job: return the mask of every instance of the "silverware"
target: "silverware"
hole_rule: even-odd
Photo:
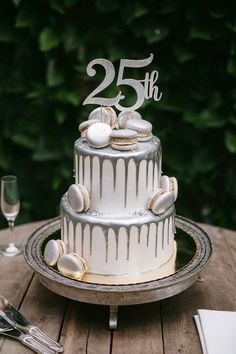
[[[0,316],[1,316],[9,323],[14,327],[15,327],[25,333],[27,333],[48,347],[52,350],[58,352],[63,352],[63,347],[58,343],[49,337],[44,333],[37,327],[28,322],[19,311],[4,298],[5,297],[0,296]]]
[[[57,352],[52,350],[45,346],[30,335],[29,334],[25,334],[8,323],[4,318],[0,316],[0,334],[6,335],[19,341],[23,344],[36,352],[36,353],[41,354],[56,354]]]

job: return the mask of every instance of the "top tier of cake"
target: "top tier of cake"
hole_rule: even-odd
[[[88,190],[90,197],[90,212],[98,214],[112,215],[114,217],[136,215],[141,214],[147,208],[146,204],[149,197],[151,197],[160,185],[162,155],[161,157],[161,146],[160,141],[157,137],[153,137],[150,141],[138,143],[136,149],[124,152],[115,150],[109,147],[98,149],[89,146],[85,140],[80,138],[75,142],[74,151],[74,161],[75,183],[84,185]]]

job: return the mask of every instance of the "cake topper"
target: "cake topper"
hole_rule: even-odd
[[[96,74],[96,70],[94,68],[95,65],[101,65],[105,70],[105,76],[103,80],[94,91],[92,91],[84,101],[82,105],[91,104],[97,104],[103,106],[114,106],[120,111],[127,111],[136,110],[141,107],[145,99],[153,98],[156,102],[160,100],[162,96],[162,92],[160,92],[158,86],[155,85],[159,75],[157,70],[152,71],[151,73],[147,72],[145,74],[145,78],[142,80],[132,79],[128,78],[124,78],[124,68],[142,68],[148,66],[152,61],[154,56],[151,53],[148,58],[139,60],[121,59],[118,72],[116,84],[117,86],[122,85],[129,86],[133,88],[136,92],[137,98],[136,102],[130,107],[124,107],[119,102],[125,98],[121,91],[113,98],[97,97],[96,95],[108,87],[113,81],[115,77],[115,69],[113,64],[109,60],[100,58],[92,60],[87,67],[87,74],[92,77]]]

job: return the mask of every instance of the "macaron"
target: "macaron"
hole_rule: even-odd
[[[159,189],[155,195],[151,197],[149,201],[148,202],[148,208],[151,209],[154,214],[161,214],[167,210],[174,202],[174,194],[171,192],[166,191],[163,189]]]
[[[46,245],[44,252],[44,259],[46,264],[50,266],[55,266],[57,262],[60,257],[65,255],[67,251],[67,248],[65,243],[61,240],[60,239],[56,240],[52,239]]]
[[[125,151],[126,150],[130,150],[135,148],[137,144],[138,140],[137,138],[138,136],[137,132],[133,130],[127,129],[120,129],[116,130],[113,130],[111,136],[111,146],[113,149]]]
[[[141,119],[128,119],[126,123],[125,128],[135,130],[138,134],[138,141],[142,141],[143,142],[151,140],[153,136],[152,133],[152,124],[149,122],[145,120]]]
[[[77,254],[73,253],[69,253],[59,258],[57,265],[58,271],[63,275],[73,279],[79,280],[83,277],[87,270],[87,267],[85,262],[82,257],[81,257]]]
[[[97,119],[92,119],[94,120],[89,120],[82,122],[79,126],[79,130],[81,134],[81,137],[86,139],[87,135],[87,131],[88,127],[95,123],[99,123],[100,121]]]
[[[178,183],[176,178],[174,177],[169,177],[165,175],[163,175],[162,177],[161,175],[160,186],[160,187],[164,189],[165,191],[169,191],[173,193],[174,195],[175,201],[176,201],[178,194]]]
[[[100,121],[101,122],[108,124],[111,128],[115,128],[117,125],[117,115],[113,108],[109,107],[98,107],[91,112],[88,118],[88,120],[93,120],[95,119]]]
[[[112,131],[112,128],[108,125],[105,123],[99,122],[101,123],[96,123],[91,125],[87,130],[87,141],[89,145],[95,148],[102,148],[106,146],[110,143],[110,139]]]
[[[124,111],[126,112],[121,112],[118,116],[118,124],[121,129],[124,129],[126,126],[127,121],[130,119],[142,119],[141,114],[136,111]]]
[[[87,211],[88,210],[90,205],[90,201],[89,194],[87,190],[83,185],[79,184],[72,184],[69,188],[67,193],[68,201],[72,209],[77,212]]]

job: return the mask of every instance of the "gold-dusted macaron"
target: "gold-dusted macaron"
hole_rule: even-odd
[[[93,120],[95,119],[107,124],[108,125],[113,129],[116,127],[117,127],[117,115],[113,108],[109,107],[98,107],[91,112],[88,118],[88,120]]]
[[[137,138],[138,136],[137,132],[133,131],[135,130],[123,129],[119,129],[117,130],[113,130],[111,136],[111,141],[110,143],[112,148],[118,150],[122,150],[122,151],[134,149],[136,147],[138,140]]]
[[[151,140],[153,136],[152,133],[152,124],[149,122],[145,120],[141,119],[129,119],[126,123],[125,128],[135,130],[138,134],[138,141],[143,142]]]
[[[152,196],[148,202],[148,208],[151,209],[154,214],[161,214],[167,210],[170,206],[174,204],[174,196],[172,192],[168,192],[161,188]]]
[[[87,270],[87,267],[85,262],[83,258],[77,254],[73,253],[69,253],[59,258],[57,265],[58,271],[63,275],[76,280],[81,280]]]
[[[79,184],[72,184],[69,188],[67,193],[68,201],[72,209],[77,212],[87,211],[88,210],[90,205],[90,201],[89,194],[87,190],[83,185]]]

